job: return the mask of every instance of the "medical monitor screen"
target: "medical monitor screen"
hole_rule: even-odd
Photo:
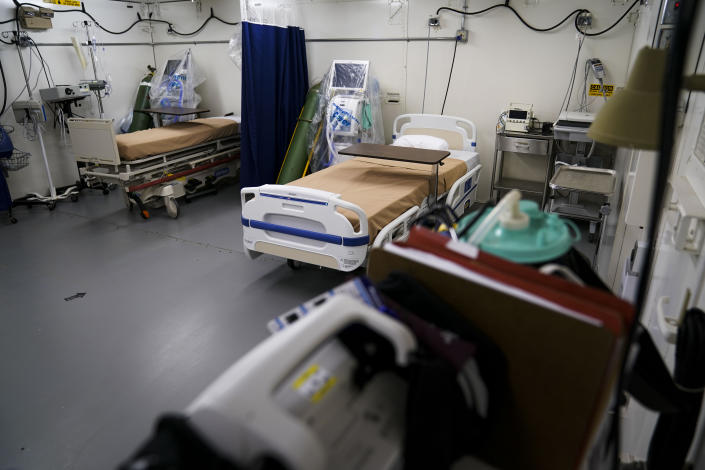
[[[331,87],[336,88],[359,89],[364,87],[367,70],[367,64],[355,63],[334,63],[334,73]]]
[[[508,118],[511,119],[522,120],[526,120],[528,112],[524,110],[509,110]]]

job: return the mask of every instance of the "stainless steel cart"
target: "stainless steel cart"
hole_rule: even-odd
[[[553,134],[523,133],[505,131],[497,134],[495,146],[495,155],[491,183],[491,197],[497,202],[501,197],[503,192],[507,192],[513,189],[519,190],[523,196],[536,200],[543,210],[546,203],[548,192],[548,182],[550,178],[554,160],[553,147]],[[507,153],[517,156],[530,167],[536,167],[542,176],[541,180],[513,176],[505,173],[505,162]]]
[[[615,170],[576,166],[563,164],[558,166],[549,184],[551,190],[550,211],[569,218],[584,220],[589,222],[589,240],[598,242],[593,259],[593,266],[596,261],[605,225],[604,221],[610,212],[610,198],[615,192],[617,181]]]

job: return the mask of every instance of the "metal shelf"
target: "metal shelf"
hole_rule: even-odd
[[[492,173],[491,197],[498,199],[501,191],[516,189],[527,195],[538,196],[540,208],[544,209],[548,194],[548,182],[550,178],[554,159],[553,150],[553,136],[529,133],[515,133],[506,131],[496,135],[495,144],[495,156]],[[507,152],[519,155],[523,157],[530,157],[544,160],[543,169],[545,173],[545,179],[541,181],[529,181],[516,178],[504,177],[504,156]]]
[[[544,194],[545,182],[528,181],[510,178],[503,178],[494,184],[495,189],[507,190],[516,189],[523,192],[538,194],[542,195]]]

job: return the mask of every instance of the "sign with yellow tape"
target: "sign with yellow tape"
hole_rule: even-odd
[[[81,7],[81,1],[77,0],[43,0],[44,3],[48,3],[53,4],[66,6]]]
[[[613,93],[614,89],[614,85],[604,85],[602,88],[600,84],[590,84],[589,95],[592,96],[603,96],[603,89],[604,87],[604,96],[610,97]]]

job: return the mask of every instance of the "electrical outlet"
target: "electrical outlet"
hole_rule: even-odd
[[[430,16],[428,20],[428,26],[431,27],[440,27],[440,18],[437,16]]]
[[[11,43],[16,44],[18,41],[18,35],[17,31],[4,31],[0,33],[0,37],[3,39],[9,39]],[[24,31],[19,31],[19,43],[20,47],[27,47],[31,45],[28,33]]]
[[[577,26],[586,28],[591,26],[592,24],[592,14],[589,12],[583,12],[578,15],[577,20]]]
[[[455,36],[457,41],[462,43],[466,43],[468,42],[468,38],[469,32],[467,29],[459,29],[458,31],[457,29]]]
[[[39,102],[35,100],[24,100],[22,101],[15,101],[12,105],[13,111],[16,121],[21,124],[33,116],[36,121],[46,121],[46,116],[43,105]]]

